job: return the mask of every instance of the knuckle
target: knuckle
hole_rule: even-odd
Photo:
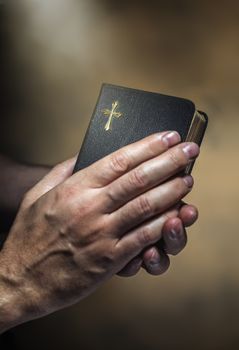
[[[184,182],[182,178],[179,178],[175,179],[174,189],[174,193],[176,198],[181,198],[185,193],[186,192],[188,191],[188,188]]]
[[[58,215],[56,208],[57,207],[51,206],[47,206],[49,207],[45,208],[44,214],[44,218],[48,225],[53,226],[57,226],[59,220]]]
[[[152,232],[150,228],[148,227],[150,226],[146,226],[142,227],[139,231],[138,235],[138,239],[140,246],[144,246],[143,247],[148,245],[151,244],[152,240]]]
[[[59,235],[61,239],[65,240],[73,246],[74,248],[79,249],[91,246],[95,246],[95,245],[102,237],[101,233],[97,226],[93,227],[85,227],[79,224],[79,220],[76,220],[72,219],[74,220],[69,220],[67,223],[60,226],[61,228],[59,231]]]
[[[136,201],[136,209],[139,214],[145,217],[147,217],[153,214],[153,209],[151,204],[147,196],[145,195],[143,195],[139,197],[138,198]]]
[[[117,260],[117,256],[116,251],[114,245],[110,242],[108,241],[104,241],[104,244],[101,244],[101,246],[97,248],[97,253],[96,255],[94,250],[94,252],[92,251],[91,253],[94,260],[98,267],[98,269],[108,270],[109,266],[113,266],[114,265],[116,260]]]
[[[130,166],[130,161],[128,156],[126,152],[122,150],[113,154],[110,159],[110,166],[114,173],[119,174],[123,174],[121,173],[127,172]]]
[[[163,132],[159,134],[158,133],[150,135],[148,140],[147,141],[146,146],[147,144],[147,149],[150,155],[154,155],[158,153],[159,152],[159,148],[165,148],[164,145],[163,140],[162,142],[162,137],[164,133]]]
[[[63,220],[66,226],[66,231],[69,236],[73,239],[75,245],[81,247],[88,246],[106,237],[110,229],[107,220],[102,217],[98,217],[95,212],[93,205],[89,203],[86,205],[80,205],[80,206],[72,204],[68,213],[67,214],[67,220]]]
[[[105,265],[112,265],[114,263],[115,259],[115,252],[113,248],[114,247],[109,246],[107,250],[103,255],[102,253],[102,260]]]
[[[171,161],[171,162],[175,168],[180,168],[184,165],[186,165],[185,159],[180,153],[175,150],[170,150],[169,153],[169,157]]]
[[[148,180],[146,175],[142,167],[139,167],[130,172],[129,177],[129,183],[135,187],[140,188],[145,187],[147,184]]]
[[[114,189],[114,186],[113,188],[110,184],[110,186],[108,186],[106,193],[107,197],[110,201],[110,205],[113,201],[113,203],[117,203],[118,201],[118,199]]]
[[[75,237],[74,243],[79,247],[85,247],[91,245],[96,242],[99,238],[99,234],[98,230],[93,231],[89,232],[81,232],[81,234],[76,234]]]
[[[66,208],[71,208],[70,193],[70,189],[69,187],[65,185],[60,185],[62,186],[57,187],[52,191],[52,195],[51,200],[53,208],[58,208],[59,206],[63,206]]]

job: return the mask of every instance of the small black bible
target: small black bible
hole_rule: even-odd
[[[109,154],[126,145],[137,141],[153,133],[171,130],[179,131],[182,141],[192,141],[200,145],[202,141],[207,125],[208,119],[205,113],[196,110],[194,103],[189,100],[177,97],[164,95],[159,93],[150,92],[129,88],[107,84],[103,84],[100,93],[98,100],[79,153],[74,172],[78,171]],[[191,172],[193,164],[190,164],[185,171],[187,174]]]

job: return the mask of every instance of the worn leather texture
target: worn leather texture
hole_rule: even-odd
[[[89,125],[73,172],[78,171],[88,166],[94,162],[124,146],[134,142],[154,133],[169,130],[177,130],[181,136],[182,140],[185,140],[195,112],[195,107],[194,103],[186,99],[166,95],[107,84],[103,84],[100,93],[98,100]],[[112,118],[111,129],[105,131],[105,126],[110,116],[104,114],[105,109],[112,111],[112,104],[117,101],[118,103],[115,113],[121,113],[121,116]]]

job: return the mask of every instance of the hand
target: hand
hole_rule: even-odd
[[[126,277],[130,277],[138,273],[142,266],[149,274],[156,275],[160,275],[165,272],[166,272],[170,265],[168,254],[176,255],[182,251],[186,245],[187,241],[187,236],[186,232],[185,227],[191,226],[197,220],[198,216],[198,212],[197,208],[191,205],[188,205],[182,202],[181,207],[178,211],[178,217],[168,219],[165,223],[162,230],[162,236],[161,240],[151,247],[147,248],[138,256],[129,262],[118,274],[119,276]]]
[[[121,149],[69,177],[69,164],[55,167],[48,175],[27,193],[0,256],[0,291],[4,305],[0,306],[0,319],[4,322],[2,329],[38,317],[79,301],[120,270],[143,251],[162,238],[162,229],[168,218],[177,216],[177,209],[171,209],[192,189],[193,183],[191,176],[172,178],[200,153],[198,146],[192,143],[184,143],[177,145],[180,141],[178,133],[163,133],[153,135]],[[71,160],[72,167],[75,160]],[[65,167],[67,171],[61,171]]]

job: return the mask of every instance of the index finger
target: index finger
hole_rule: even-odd
[[[92,188],[97,188],[104,187],[143,162],[159,155],[164,152],[170,147],[180,142],[181,139],[179,134],[175,131],[166,131],[168,132],[156,133],[146,137],[136,142],[123,147],[116,151],[97,161],[88,167],[84,169],[87,181]],[[76,174],[73,176],[77,176],[77,172]]]

